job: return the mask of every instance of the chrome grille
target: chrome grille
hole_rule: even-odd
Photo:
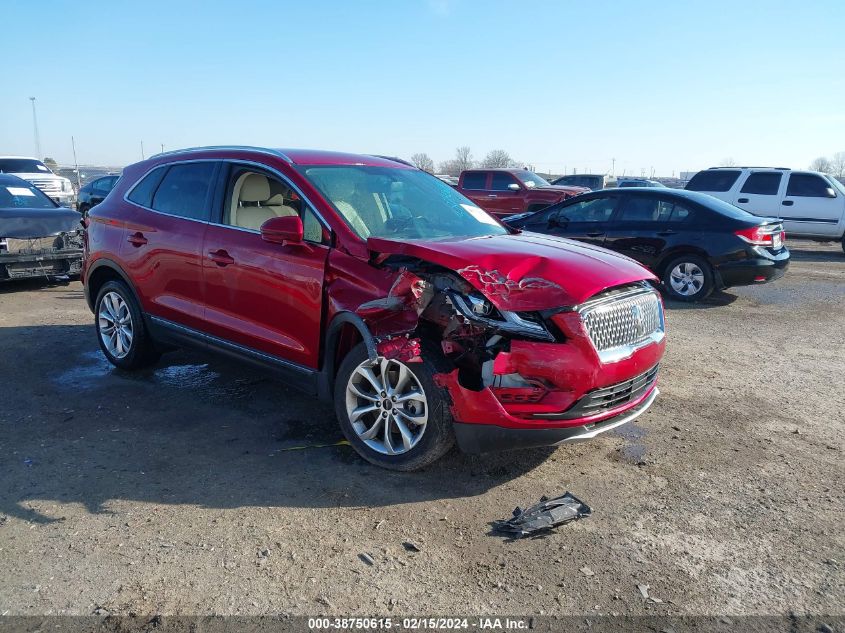
[[[61,192],[61,181],[57,179],[42,179],[34,178],[29,180],[30,183],[45,193],[57,193]]]
[[[662,304],[656,292],[650,288],[640,287],[627,291],[614,293],[588,302],[580,311],[585,328],[594,346],[603,362],[610,362],[630,356],[635,349],[648,343],[662,339],[664,331],[664,324]]]
[[[24,239],[8,238],[5,240],[7,253],[19,253],[23,254],[44,252],[54,250],[57,246],[61,247],[63,238],[54,236],[39,238],[22,238]]]

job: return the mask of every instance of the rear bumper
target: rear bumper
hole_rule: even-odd
[[[466,453],[481,453],[523,448],[531,448],[560,445],[564,443],[589,440],[600,434],[618,427],[637,418],[649,408],[659,393],[658,387],[654,386],[638,403],[619,414],[594,423],[560,428],[507,428],[493,425],[457,423],[453,425],[459,447]]]
[[[790,259],[788,249],[784,249],[777,259],[773,259],[761,257],[755,257],[736,262],[727,262],[717,266],[716,271],[722,288],[770,282],[783,277],[789,265]]]

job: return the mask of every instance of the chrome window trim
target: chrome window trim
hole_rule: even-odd
[[[263,169],[278,177],[300,196],[314,213],[323,228],[332,233],[331,227],[309,198],[287,177],[278,170],[265,164],[245,159],[229,158],[194,158],[196,159],[175,160],[155,165],[146,171],[125,193],[123,197],[124,201],[137,207],[161,215],[186,220],[203,224],[238,230],[260,235],[260,231],[214,222],[210,220],[200,220],[160,211],[140,204],[129,199],[130,195],[141,182],[155,170],[167,168],[174,165],[204,162],[227,163],[234,163]],[[168,153],[156,155],[163,156]],[[308,242],[314,244],[318,243]]]
[[[206,162],[211,162],[218,163],[223,161],[216,158],[212,159],[208,159],[189,159],[182,161],[175,161],[159,164],[154,166],[145,172],[124,194],[123,200],[127,203],[148,211],[164,216],[190,221],[206,225],[210,223],[208,220],[201,220],[197,219],[165,212],[140,204],[129,199],[129,195],[133,192],[144,179],[157,169],[164,168],[168,168],[173,165]]]

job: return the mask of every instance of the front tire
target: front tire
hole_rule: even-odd
[[[137,300],[126,284],[120,281],[108,281],[99,291],[95,305],[95,323],[98,341],[103,352],[109,361],[118,368],[129,370],[139,369],[153,364],[159,359],[160,355],[146,329]]]
[[[711,294],[715,287],[714,274],[709,264],[701,257],[691,254],[678,257],[669,262],[665,268],[662,280],[665,291],[670,298],[681,301],[692,302],[703,300]]]
[[[343,361],[337,374],[334,391],[335,408],[342,432],[359,455],[371,463],[391,470],[410,471],[421,469],[433,463],[447,453],[455,442],[448,390],[435,384],[434,375],[447,371],[446,362],[434,348],[425,348],[422,363],[408,363],[380,357],[374,362],[369,359],[365,345],[361,343],[354,348]]]

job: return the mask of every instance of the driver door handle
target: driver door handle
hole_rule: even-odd
[[[794,205],[794,201],[790,200],[784,200],[782,203],[783,206],[792,206]]]
[[[217,251],[209,251],[209,258],[213,261],[220,267],[224,267],[235,263],[235,261],[226,251],[222,249],[218,249]]]
[[[139,247],[147,244],[148,240],[145,237],[142,232],[138,231],[128,237],[127,241],[135,247]]]
[[[750,199],[746,198],[740,198],[736,201],[739,203],[748,203]]]

